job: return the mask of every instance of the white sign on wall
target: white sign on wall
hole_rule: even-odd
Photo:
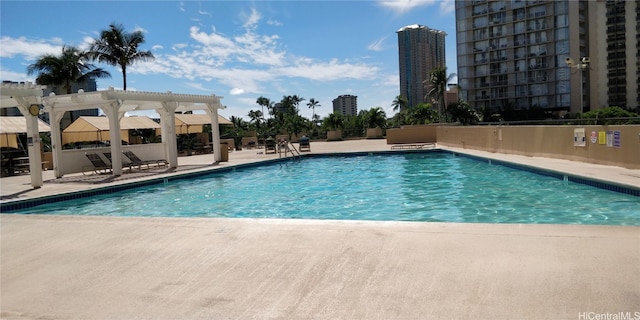
[[[583,147],[586,146],[586,138],[585,129],[583,128],[576,128],[578,129],[574,129],[574,146],[579,146]]]

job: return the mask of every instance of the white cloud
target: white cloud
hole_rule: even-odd
[[[246,90],[244,90],[240,88],[235,88],[231,89],[229,93],[232,95],[240,95],[246,92],[244,91]]]
[[[279,68],[274,68],[277,74],[288,77],[299,77],[313,80],[328,81],[346,79],[358,79],[360,80],[371,79],[378,73],[378,67],[365,64],[357,64],[340,62],[336,59],[326,62],[315,62],[308,58],[300,58],[291,65]]]
[[[180,43],[172,45],[171,49],[175,51],[177,51],[185,48],[188,47],[188,44],[184,43]]]
[[[442,12],[446,14],[451,13],[455,11],[455,0],[441,0],[440,4],[440,8]]]
[[[276,20],[269,19],[267,22],[268,25],[277,26],[281,26],[284,25],[280,22]]]
[[[5,81],[14,81],[18,82],[29,81],[33,83],[35,83],[35,79],[33,76],[29,76],[25,73],[21,73],[9,70],[6,70],[0,67],[0,80]]]
[[[386,36],[384,37],[379,39],[375,41],[368,46],[368,50],[375,51],[382,51],[383,49],[383,45],[384,39],[385,41],[387,37]]]
[[[435,4],[438,2],[435,0],[382,0],[378,2],[381,6],[389,8],[400,14],[404,13],[408,11],[417,7],[424,6],[430,6]],[[438,0],[441,1],[450,1],[448,0]]]
[[[45,40],[34,40],[23,37],[17,38],[13,38],[4,36],[0,38],[0,58],[13,58],[17,56],[23,56],[27,60],[35,60],[39,57],[46,54],[61,54],[62,45],[58,44],[58,39],[53,39],[49,41]]]
[[[143,33],[147,33],[149,32],[145,29],[137,25],[134,28],[133,32],[139,31]]]
[[[203,91],[210,91],[210,89],[205,88],[202,84],[198,83],[190,82],[186,82],[185,85],[192,88]]]
[[[244,20],[246,20],[244,24],[243,23],[243,27],[248,29],[252,29],[256,27],[261,18],[261,16],[259,12],[254,8],[251,9],[251,14]]]
[[[206,46],[219,46],[229,48],[233,48],[234,44],[231,40],[215,32],[215,31],[209,34],[200,31],[199,27],[192,26],[190,29],[190,37],[198,42],[203,44]]]

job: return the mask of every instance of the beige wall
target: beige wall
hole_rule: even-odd
[[[418,143],[436,143],[436,130],[437,126],[433,125],[417,125],[415,126],[406,126],[399,128],[391,128],[386,130],[387,144]]]
[[[437,143],[441,145],[502,153],[555,158],[618,166],[634,169],[640,169],[640,125],[610,126],[472,126],[437,126]],[[609,147],[605,144],[593,143],[589,140],[592,131],[597,133],[601,131],[621,131],[620,147]],[[586,143],[584,147],[574,145],[574,132],[575,128],[585,128]],[[407,142],[392,142],[396,143],[409,143]]]

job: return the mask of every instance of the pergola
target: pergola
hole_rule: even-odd
[[[2,97],[2,107],[8,107],[17,106],[27,119],[27,129],[29,144],[29,155],[32,186],[36,188],[42,187],[42,179],[41,158],[40,151],[40,143],[37,126],[37,116],[31,115],[28,111],[30,106],[34,104],[44,106],[44,111],[49,113],[51,130],[53,167],[55,176],[59,179],[63,175],[60,165],[62,157],[62,147],[60,122],[65,112],[86,109],[100,108],[105,114],[109,120],[109,132],[111,141],[121,141],[120,120],[127,111],[154,110],[161,116],[162,142],[164,153],[171,167],[177,167],[177,155],[175,119],[175,113],[196,110],[204,110],[211,120],[212,128],[218,128],[218,109],[225,108],[219,103],[222,97],[214,95],[204,95],[176,94],[169,91],[165,93],[129,91],[116,90],[112,88],[103,91],[87,92],[79,92],[74,94],[42,96],[44,87],[25,83],[20,84],[2,84],[0,93]],[[221,161],[220,146],[220,135],[218,130],[212,130],[212,137],[214,160]],[[122,157],[112,157],[112,173],[117,176],[122,175]],[[122,148],[121,143],[114,143],[110,146],[112,154],[121,154]]]

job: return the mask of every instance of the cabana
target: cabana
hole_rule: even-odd
[[[176,130],[176,134],[180,134],[203,133],[203,126],[211,123],[209,115],[204,114],[176,114],[175,117]],[[233,125],[230,121],[225,118],[221,116],[218,116],[218,123],[221,125]]]
[[[62,144],[64,145],[69,143],[91,141],[110,141],[109,119],[107,117],[81,116],[66,128],[62,131]],[[137,116],[135,117],[123,117],[120,121],[120,129],[121,140],[130,143],[129,130],[138,130],[151,129],[155,130],[156,135],[160,135],[161,129],[160,124],[145,116]]]
[[[0,119],[0,147],[19,148],[17,134],[27,134],[27,119],[22,116],[2,116]],[[50,127],[46,123],[39,119],[37,119],[37,130],[39,133],[44,132],[50,132]]]

